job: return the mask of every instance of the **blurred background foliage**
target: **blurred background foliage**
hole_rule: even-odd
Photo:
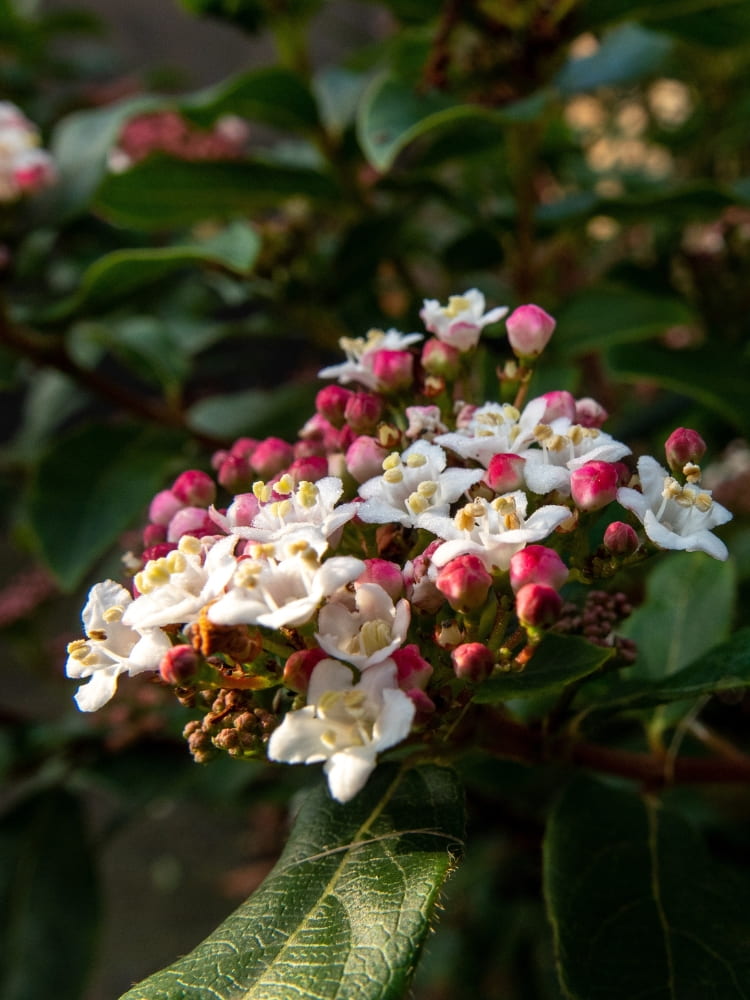
[[[191,67],[119,74],[105,26],[92,13],[0,0],[0,98],[16,101],[42,128],[61,175],[56,186],[33,200],[0,207],[1,602],[0,769],[5,810],[0,818],[0,994],[5,1000],[103,1000],[189,947],[258,882],[284,839],[284,804],[309,775],[219,764],[194,767],[177,736],[184,722],[170,700],[150,683],[129,683],[115,706],[93,719],[77,716],[62,676],[65,642],[77,634],[77,614],[89,583],[121,572],[120,552],[139,548],[138,523],[151,496],[186,466],[207,467],[212,451],[241,434],[293,436],[312,411],[316,371],[336,359],[339,336],[358,336],[373,326],[417,329],[422,298],[445,298],[475,285],[493,305],[534,301],[559,318],[546,363],[532,388],[595,396],[613,415],[607,430],[652,454],[676,425],[696,427],[715,459],[709,474],[718,498],[737,513],[728,534],[733,559],[714,586],[697,587],[691,574],[668,608],[680,607],[683,624],[643,610],[631,628],[645,648],[668,627],[679,629],[700,607],[708,624],[679,654],[683,663],[747,621],[750,455],[750,5],[745,0],[395,0],[330,6],[317,0],[182,0],[190,16],[231,25],[234,49],[249,55],[231,76],[187,90]],[[475,847],[451,889],[440,945],[429,947],[415,995],[432,998],[556,998],[548,930],[539,900],[538,845],[555,769],[467,764]],[[709,818],[705,802],[673,792],[733,860],[747,861],[748,799],[720,800]],[[740,735],[748,700],[715,708]],[[501,349],[489,342],[484,378],[491,393]]]

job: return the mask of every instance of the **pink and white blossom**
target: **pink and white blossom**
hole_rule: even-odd
[[[476,289],[471,289],[460,295],[450,296],[447,306],[441,306],[438,300],[425,300],[420,315],[428,331],[436,335],[439,340],[455,348],[461,352],[465,352],[475,347],[485,326],[500,320],[508,313],[507,307],[498,307],[485,313],[485,296]]]

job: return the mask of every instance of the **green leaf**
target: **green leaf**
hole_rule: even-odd
[[[63,588],[72,590],[77,586],[94,563],[128,526],[163,484],[166,471],[177,453],[179,439],[175,432],[148,430],[133,425],[113,426],[98,425],[83,427],[56,441],[55,446],[40,463],[28,497],[28,517],[42,557]]]
[[[76,293],[46,312],[41,320],[55,321],[75,313],[89,313],[110,305],[178,270],[195,265],[215,266],[241,275],[249,274],[260,250],[260,240],[254,229],[243,221],[235,220],[209,239],[153,248],[132,248],[115,251],[104,255],[87,268]]]
[[[187,225],[208,218],[231,218],[251,213],[260,206],[275,205],[284,198],[301,196],[315,199],[330,200],[336,197],[337,187],[329,177],[313,169],[259,161],[191,162],[161,156],[146,159],[124,173],[107,176],[96,193],[95,208],[115,224],[147,230]]]
[[[750,379],[749,365],[732,350],[719,348],[716,344],[681,350],[672,350],[653,344],[640,344],[636,346],[620,345],[609,351],[608,361],[615,374],[621,379],[640,383],[645,379],[694,399],[720,414],[730,423],[745,433],[750,435],[750,399],[747,390]]]
[[[665,0],[658,4],[635,4],[628,0],[598,0],[582,6],[580,28],[590,30],[615,21],[624,20],[644,22],[651,27],[699,45],[717,47],[744,45],[750,32],[750,8],[745,0]]]
[[[188,419],[191,427],[204,433],[213,434],[226,438],[240,435],[262,436],[273,433],[277,436],[293,438],[309,414],[316,390],[315,386],[301,386],[293,385],[270,391],[252,390],[204,398],[189,409]]]
[[[99,923],[95,872],[81,807],[76,797],[60,789],[52,789],[23,801],[0,818],[0,994],[4,1000],[26,1000],[53,996],[58,1000],[80,1000],[92,959]]]
[[[198,124],[209,127],[219,116],[229,114],[255,121],[260,121],[278,128],[315,129],[319,123],[316,104],[313,96],[301,78],[289,70],[279,67],[267,67],[238,75],[221,82],[183,100],[178,105],[179,109]]]
[[[581,638],[547,633],[524,672],[511,672],[493,677],[486,681],[477,689],[474,700],[480,703],[495,703],[518,698],[529,698],[541,694],[562,690],[566,685],[589,675],[601,668],[613,656],[613,650],[596,646]]]
[[[564,65],[555,78],[557,87],[565,96],[606,86],[622,86],[662,71],[673,48],[673,43],[669,38],[632,23],[627,23],[607,34],[598,49],[591,55],[583,58],[571,59]]]
[[[189,955],[130,990],[122,1000],[202,1000],[210,995],[218,1000],[288,1000],[291,996],[355,1000],[397,1000],[404,995],[431,921],[441,887],[454,866],[464,829],[461,791],[453,771],[430,765],[417,770],[397,771],[390,767],[379,767],[362,792],[346,805],[335,803],[321,785],[309,795],[299,815],[290,840],[276,867],[255,894]]]
[[[591,351],[597,351],[615,344],[644,340],[663,333],[671,326],[688,323],[692,318],[689,309],[677,298],[655,295],[635,289],[614,285],[600,285],[572,298],[560,312],[554,343],[555,348],[564,358],[573,357]]]
[[[710,997],[726,1000],[747,1000],[750,996],[750,917],[746,903],[747,881],[713,861],[699,835],[682,817],[661,806],[657,799],[645,798],[583,778],[567,788],[550,818],[544,846],[544,890],[555,939],[558,969],[563,989],[569,1000],[705,1000]]]

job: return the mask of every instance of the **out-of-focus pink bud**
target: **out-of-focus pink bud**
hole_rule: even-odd
[[[397,564],[388,560],[376,558],[365,559],[366,570],[357,578],[356,583],[373,583],[378,585],[386,591],[394,603],[403,596],[404,586],[404,581],[401,569]]]
[[[533,583],[541,583],[558,590],[566,582],[568,575],[568,569],[558,553],[554,550],[542,545],[528,545],[511,557],[509,569],[509,577],[512,589],[516,592],[524,586]]]
[[[267,480],[286,469],[295,456],[291,445],[279,438],[269,437],[259,443],[252,456],[252,465],[256,473],[262,478]]]
[[[308,687],[311,674],[319,662],[329,656],[321,648],[299,650],[291,654],[285,664],[283,672],[283,683],[290,689],[299,693],[305,693]]]
[[[381,398],[372,393],[363,392],[351,393],[346,406],[344,415],[346,423],[356,435],[368,434],[374,431],[382,415],[383,407]]]
[[[585,397],[580,399],[576,400],[576,409],[575,422],[587,428],[601,428],[608,418],[609,414],[603,406],[591,397]]]
[[[605,548],[613,555],[626,556],[635,552],[639,544],[638,537],[635,531],[628,523],[617,521],[610,524],[605,531],[603,542]]]
[[[143,542],[145,547],[149,547],[166,541],[167,533],[167,529],[166,525],[151,523],[146,525],[143,532]]]
[[[200,507],[185,507],[178,511],[170,522],[167,531],[167,541],[176,543],[185,535],[190,535],[196,537],[201,537],[220,533],[215,522],[210,517],[205,509]]]
[[[538,357],[546,346],[556,326],[556,321],[543,309],[533,304],[528,304],[518,307],[506,320],[506,325],[509,342],[516,356],[522,359],[532,359]]]
[[[414,378],[414,357],[409,351],[378,350],[364,356],[363,363],[367,365],[378,380],[378,387],[381,391],[389,393],[398,392],[411,386]]]
[[[246,491],[251,487],[256,478],[254,471],[250,464],[250,459],[245,456],[234,455],[229,453],[218,469],[217,477],[220,485],[230,493],[234,493]]]
[[[48,153],[39,149],[28,149],[18,156],[13,165],[12,176],[16,186],[23,193],[29,194],[40,190],[53,184],[57,178],[57,170],[54,162]]]
[[[387,449],[381,446],[376,439],[368,436],[357,437],[346,452],[346,463],[350,474],[358,483],[362,483],[382,473],[382,463],[389,453]]]
[[[571,473],[570,482],[571,495],[574,502],[580,510],[589,511],[598,510],[615,500],[619,484],[618,469],[611,463],[599,461],[590,461]]]
[[[154,523],[167,526],[174,516],[184,505],[175,495],[171,490],[163,490],[156,494],[152,500],[149,507],[149,520]]]
[[[318,455],[310,455],[310,456],[295,459],[290,465],[287,470],[294,478],[296,483],[304,481],[315,482],[328,475],[328,460],[326,456]]]
[[[433,672],[433,667],[421,656],[419,648],[416,644],[410,644],[394,651],[391,655],[391,659],[396,663],[398,686],[405,691],[416,689],[425,689]]]
[[[521,623],[528,627],[546,627],[555,623],[559,617],[562,607],[562,599],[555,589],[549,586],[542,584],[531,583],[521,588],[516,595],[516,612]]]
[[[421,362],[424,369],[427,373],[451,381],[456,379],[460,371],[460,351],[455,347],[436,338],[432,338],[424,343],[421,354]]]
[[[216,486],[213,479],[204,472],[197,470],[188,470],[176,478],[171,488],[172,492],[184,506],[199,506],[206,507],[213,503],[216,497]]]
[[[315,404],[317,412],[321,415],[335,427],[342,427],[345,421],[345,411],[347,403],[353,394],[352,391],[338,385],[328,385],[320,390],[316,396]]]
[[[142,554],[142,560],[144,564],[149,561],[158,559],[167,555],[176,549],[176,544],[168,542],[160,542],[145,549]]]
[[[166,652],[159,663],[159,672],[162,680],[169,684],[176,685],[182,685],[195,675],[201,662],[201,658],[198,652],[191,645],[184,644],[173,647]]]
[[[677,428],[668,438],[665,444],[665,453],[670,469],[675,472],[680,472],[687,463],[699,463],[706,450],[706,443],[699,433],[694,430],[686,428]]]
[[[488,647],[481,643],[473,642],[459,645],[452,650],[451,655],[455,674],[459,679],[475,683],[479,683],[487,678],[492,671],[494,664],[494,655]]]
[[[441,568],[435,581],[437,588],[444,596],[455,611],[467,612],[478,609],[485,603],[492,584],[492,578],[481,559],[471,552],[457,557]]]
[[[560,417],[564,417],[575,423],[577,411],[576,406],[576,401],[572,394],[564,390],[554,390],[544,394],[539,398],[544,399],[546,403],[546,409],[541,419],[543,422],[548,423]]]
[[[251,525],[259,510],[259,501],[253,493],[246,492],[236,495],[232,503],[227,511],[227,516],[232,526],[247,526]]]
[[[518,490],[523,486],[523,472],[525,461],[524,457],[511,453],[497,454],[491,458],[483,482],[493,491],[500,494]]]

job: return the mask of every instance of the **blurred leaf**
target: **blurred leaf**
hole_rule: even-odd
[[[11,447],[13,453],[26,459],[47,446],[51,433],[89,402],[89,396],[76,385],[70,378],[52,369],[43,369],[36,373],[30,384],[22,405],[22,421],[17,434],[12,442]]]
[[[354,121],[358,105],[369,80],[364,74],[355,73],[335,65],[325,67],[316,74],[313,85],[322,119],[328,132],[339,135]]]
[[[185,99],[178,103],[179,109],[199,124],[210,125],[220,116],[229,114],[255,121],[260,121],[278,128],[288,127],[292,128],[315,129],[319,123],[316,104],[312,94],[300,77],[288,70],[274,65],[242,74],[221,82]]]
[[[730,423],[746,434],[750,434],[750,398],[746,389],[750,383],[750,367],[731,350],[719,349],[717,345],[707,345],[692,349],[674,350],[651,344],[617,345],[608,353],[608,362],[618,378],[636,382],[651,381],[696,400],[720,414]]]
[[[229,162],[189,162],[160,156],[147,159],[122,174],[107,176],[96,193],[95,206],[105,217],[118,224],[147,230],[186,225],[208,218],[231,218],[250,213],[265,205],[277,207],[280,200],[291,197],[306,197],[331,201],[336,197],[337,187],[329,177],[315,170],[257,161]]]
[[[290,840],[274,870],[252,897],[189,955],[130,990],[122,1000],[195,1000],[210,995],[221,1000],[256,997],[266,1000],[284,1000],[293,995],[332,999],[340,996],[361,1000],[403,996],[430,925],[439,891],[453,867],[463,834],[462,794],[454,773],[432,765],[404,772],[381,766],[360,793],[346,805],[335,803],[321,785],[309,795],[298,817]]]
[[[517,698],[529,698],[540,694],[562,690],[567,685],[599,670],[613,655],[613,650],[596,646],[581,638],[547,633],[524,671],[510,672],[490,678],[477,689],[474,700],[479,703],[495,703]]]
[[[53,996],[59,1000],[80,1000],[93,958],[99,923],[96,878],[81,805],[76,797],[60,789],[52,789],[25,800],[0,817],[0,994],[4,1000],[29,1000]]]
[[[262,437],[271,434],[284,437],[294,437],[310,414],[317,386],[292,386],[279,387],[272,391],[252,390],[205,398],[194,404],[190,409],[188,416],[190,426],[204,433],[219,435],[224,438],[246,435]]]
[[[565,96],[606,86],[619,86],[631,83],[664,70],[667,58],[672,52],[673,44],[669,38],[633,23],[628,23],[614,29],[605,36],[596,52],[583,58],[570,59],[558,73],[554,82],[558,88]]]
[[[614,344],[644,340],[663,333],[671,327],[691,322],[692,314],[682,301],[675,297],[655,295],[635,289],[605,284],[586,290],[573,298],[560,310],[553,348],[565,359],[589,352],[601,350]],[[601,317],[608,317],[604,324]]]
[[[664,678],[696,659],[729,636],[734,611],[735,578],[734,565],[730,562],[721,562],[699,552],[675,554],[658,564],[649,577],[644,601],[620,627],[619,632],[635,641],[638,649],[638,659],[629,674],[652,678]]]
[[[544,845],[544,889],[555,938],[558,968],[564,993],[573,1000],[628,1000],[647,996],[656,1000],[705,1000],[710,996],[727,1000],[745,1000],[750,994],[750,920],[746,903],[746,878],[715,863],[695,830],[680,816],[661,806],[656,798],[646,798],[587,779],[579,779],[567,788],[550,818]]]
[[[97,425],[80,428],[58,440],[39,465],[28,495],[28,518],[38,544],[40,554],[63,588],[71,590],[77,586],[94,563],[129,525],[163,484],[168,468],[178,453],[179,434],[162,430],[146,430],[138,426],[113,426]]]

